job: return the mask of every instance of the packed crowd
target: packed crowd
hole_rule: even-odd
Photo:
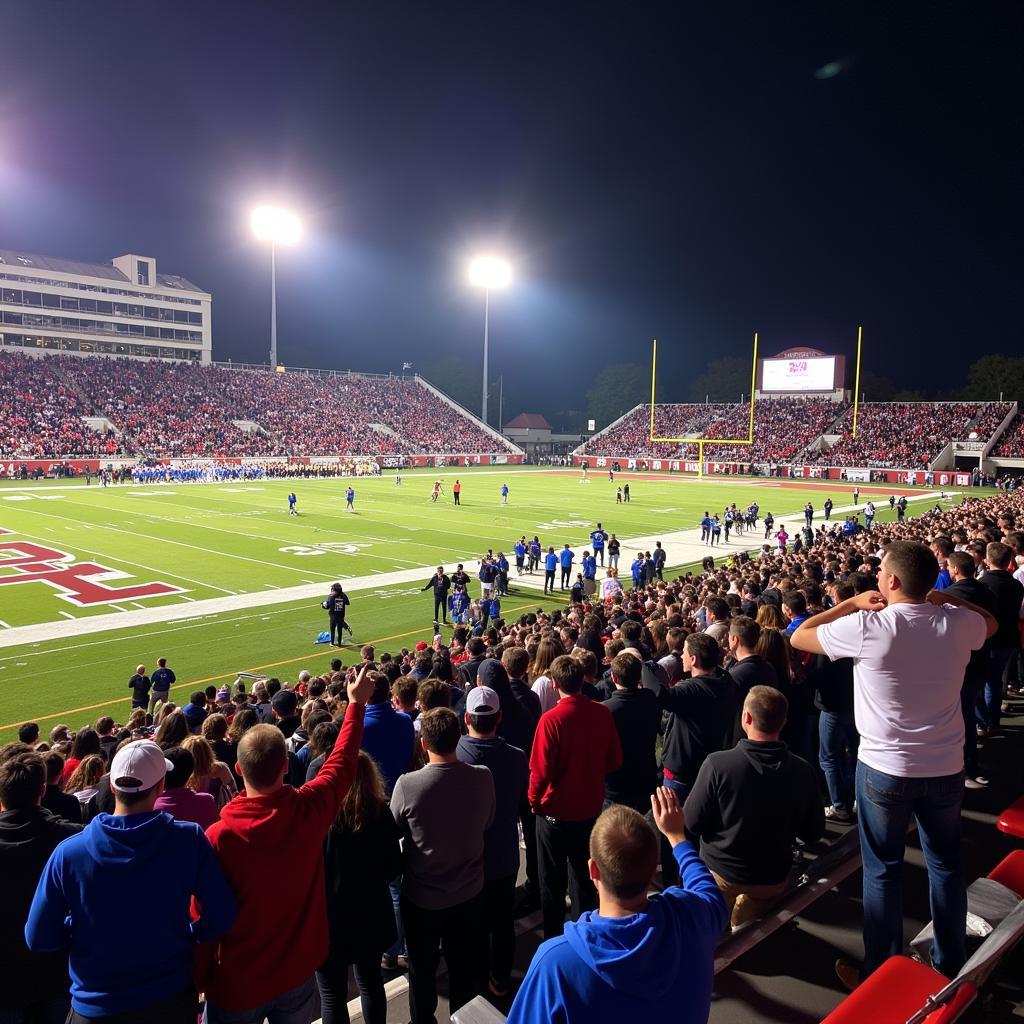
[[[1024,415],[1018,413],[1011,422],[1007,429],[990,454],[997,457],[1012,458],[1024,458]]]
[[[1007,403],[905,403],[863,404],[858,411],[858,438],[851,438],[853,407],[813,398],[780,398],[760,400],[755,407],[754,441],[752,445],[713,444],[704,448],[705,460],[779,464],[794,462],[811,465],[868,466],[916,469],[925,467],[950,441],[989,440],[1011,408]],[[640,405],[608,431],[586,443],[574,454],[623,458],[697,459],[698,451],[696,443],[650,442],[650,407]],[[665,437],[701,436],[742,438],[749,432],[749,405],[744,404],[658,405],[655,411],[655,435]],[[1024,430],[1017,420],[1015,440],[1002,441],[995,454],[1021,453]],[[841,435],[835,445],[810,452],[806,447],[824,434],[833,432]]]
[[[841,434],[834,446],[801,457],[807,464],[850,466],[869,466],[915,469],[925,468],[950,442],[971,440],[972,433],[986,442],[1011,408],[1007,403],[955,403],[868,403],[860,406],[858,414],[857,438],[852,437],[852,406],[847,412],[837,432]]]
[[[867,529],[822,529],[791,545],[781,523],[773,546],[669,580],[661,569],[559,608],[457,628],[393,653],[363,647],[354,666],[336,659],[326,673],[197,690],[182,702],[172,668],[138,666],[128,683],[132,710],[122,726],[108,716],[74,730],[58,724],[45,739],[31,722],[0,753],[0,858],[5,1020],[70,1019],[193,1023],[200,996],[210,1024],[310,1023],[318,995],[325,1024],[343,1022],[351,967],[368,1024],[385,1022],[384,972],[406,965],[412,1021],[434,1020],[439,956],[445,956],[451,1009],[486,991],[498,1003],[513,996],[514,915],[539,905],[545,937],[511,1003],[510,1021],[707,1020],[717,939],[767,910],[789,887],[794,843],[814,848],[831,823],[859,827],[864,868],[864,962],[836,966],[851,987],[903,947],[901,891],[890,876],[905,854],[906,818],[915,813],[929,852],[935,967],[951,977],[966,960],[959,812],[965,789],[985,787],[985,742],[999,730],[1005,686],[1020,688],[1024,492],[1015,491]],[[140,936],[130,922],[124,894],[146,881]]]
[[[128,457],[139,455],[166,457],[292,455],[393,455],[510,452],[512,448],[416,380],[352,375],[321,376],[295,372],[280,374],[163,362],[62,356],[34,358],[20,354],[0,353],[0,458],[91,456]],[[93,431],[82,421],[84,416],[108,421],[113,427]]]

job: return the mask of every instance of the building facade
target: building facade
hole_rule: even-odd
[[[118,257],[109,264],[95,264],[0,249],[0,350],[77,355],[109,355],[180,360],[209,364],[212,354],[211,295],[181,276],[158,274],[155,258],[130,254]]]

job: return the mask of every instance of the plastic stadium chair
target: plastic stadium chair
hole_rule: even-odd
[[[1024,840],[1024,796],[1022,796],[1000,814],[997,824],[999,830]]]
[[[507,1018],[482,996],[478,996],[451,1014],[451,1024],[504,1024]]]
[[[987,876],[990,880],[998,882],[1016,893],[1024,900],[1024,850],[1015,850],[1006,856]]]

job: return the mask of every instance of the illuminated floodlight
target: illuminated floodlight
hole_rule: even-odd
[[[292,212],[277,207],[263,206],[255,209],[251,216],[251,226],[254,234],[257,238],[276,244],[288,245],[297,243],[301,235],[301,224],[298,217]]]
[[[512,275],[512,269],[509,262],[500,257],[489,255],[483,255],[475,258],[470,262],[468,269],[468,279],[472,285],[490,290],[507,287],[511,283]]]

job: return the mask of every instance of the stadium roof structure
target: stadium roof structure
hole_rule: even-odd
[[[0,266],[9,266],[17,268],[47,270],[59,273],[110,280],[129,285],[134,283],[113,264],[94,263],[63,258],[46,256],[15,250],[0,249]],[[155,282],[156,286],[169,287],[202,293],[205,290],[180,275],[168,275],[157,273]]]
[[[505,424],[504,429],[524,429],[551,430],[550,424],[542,414],[521,413],[513,419]]]

